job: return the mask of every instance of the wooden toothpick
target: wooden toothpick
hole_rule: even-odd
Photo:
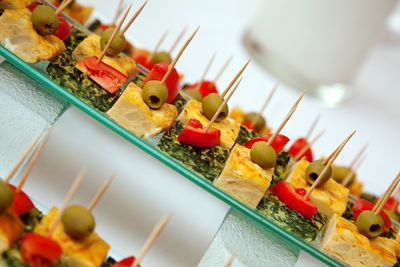
[[[124,0],[120,0],[117,7],[114,17],[112,21],[111,25],[115,25],[117,22],[118,18],[122,12],[123,10]]]
[[[51,237],[56,227],[61,220],[62,216],[62,215],[72,199],[75,195],[82,181],[86,174],[86,169],[82,168],[78,175],[75,178],[68,192],[63,201],[63,203],[57,214],[55,218],[52,222],[49,228],[47,235]]]
[[[152,56],[150,58],[150,55],[147,59],[147,63],[146,61],[147,64],[150,63],[150,62],[154,56],[159,50],[161,46],[168,34],[168,31],[165,31],[158,41],[152,53],[151,52]]]
[[[187,26],[185,26],[180,33],[177,38],[171,46],[169,50],[168,49],[169,54],[172,54],[175,49],[185,34],[187,30]]]
[[[309,199],[308,198],[312,192],[318,185],[322,179],[328,171],[331,166],[341,152],[348,142],[352,137],[355,133],[357,131],[353,131],[334,151],[334,154],[326,164],[326,165],[323,170],[318,177],[311,186],[308,190],[306,194],[303,198],[303,200]]]
[[[267,144],[270,145],[271,145],[274,140],[275,140],[291,117],[297,108],[300,102],[305,94],[305,92],[302,92],[295,102],[290,110],[286,116],[277,129],[268,141]]]
[[[373,211],[375,215],[379,214],[382,210],[387,201],[391,195],[398,185],[400,181],[400,171],[392,182],[388,189],[385,192],[383,196],[375,205],[372,211]]]
[[[353,175],[357,173],[356,172],[361,165],[364,161],[366,157],[366,155],[364,155],[359,161],[352,165],[352,168],[351,166],[350,171],[342,181],[342,183],[341,184],[346,187],[349,183],[350,182]]]
[[[216,55],[215,51],[214,53],[210,59],[209,60],[203,72],[197,85],[195,89],[195,91],[198,91],[200,89],[201,85],[204,81],[214,61],[216,56]]]
[[[235,259],[234,255],[231,255],[224,265],[224,267],[231,267],[234,261],[234,257]]]
[[[146,5],[148,1],[146,0],[142,5],[135,13],[128,22],[126,26],[121,30],[122,34],[125,34],[128,29],[129,29],[132,24],[141,13]]]
[[[93,198],[88,206],[88,210],[92,211],[97,205],[109,187],[113,180],[114,180],[115,176],[113,173],[112,175],[107,178],[99,190]]]
[[[243,78],[241,78],[236,84],[233,89],[229,92],[228,96],[225,98],[223,102],[219,107],[210,121],[205,129],[205,133],[206,132],[211,128],[212,123],[214,123],[217,118],[222,110],[224,106],[225,106],[236,90],[240,84]]]
[[[311,140],[295,155],[294,160],[297,161],[303,156],[305,152],[315,144],[325,132],[325,130],[323,130],[318,134]]]
[[[120,29],[121,29],[122,25],[126,19],[132,6],[132,4],[131,3],[125,12],[123,16],[116,27],[109,40],[106,45],[106,46],[103,50],[101,55],[100,56],[97,61],[97,64],[99,64],[101,60],[102,60],[110,46],[113,40],[116,36]]]
[[[255,126],[257,121],[259,118],[264,112],[272,99],[279,86],[279,82],[277,82],[274,86],[273,88],[266,99],[262,106],[260,110],[253,119],[251,123],[252,127],[254,127]]]
[[[198,27],[186,41],[180,50],[175,58],[169,65],[168,71],[166,73],[161,81],[161,83],[165,83],[165,82],[169,76],[180,58],[185,50],[188,46],[198,31],[200,27]]]
[[[28,148],[23,154],[16,164],[14,165],[12,169],[9,173],[5,179],[5,183],[9,183],[23,164],[31,154],[34,149],[38,144],[42,138],[40,137],[38,137]]]
[[[309,140],[310,139],[312,134],[316,127],[316,126],[318,123],[320,119],[321,114],[318,114],[311,125],[305,137],[306,140]]]
[[[242,74],[249,64],[251,60],[250,58],[238,72],[228,85],[221,95],[221,96],[223,99],[232,87]]]
[[[357,162],[362,156],[368,147],[369,144],[367,142],[359,151],[354,158],[350,164],[349,168],[353,168],[354,166]]]
[[[233,59],[233,56],[232,56],[227,59],[227,60],[223,65],[215,77],[213,81],[215,82],[213,83],[217,83],[217,82],[226,70],[229,65]]]
[[[171,214],[162,218],[161,219],[155,227],[150,234],[147,239],[135,260],[131,266],[132,267],[137,267],[143,260],[148,251],[160,235],[167,225],[171,218]]]
[[[56,10],[55,13],[56,16],[58,16],[62,11],[63,10],[70,4],[71,4],[73,0],[66,0],[66,1],[64,0]]]
[[[48,140],[48,134],[41,142],[32,156],[32,157],[27,166],[25,171],[22,176],[16,188],[16,192],[22,191],[21,190],[26,182],[38,158],[42,151]]]

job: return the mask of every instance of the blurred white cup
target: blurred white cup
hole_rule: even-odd
[[[270,73],[291,86],[302,90],[306,89],[312,94],[322,99],[326,104],[333,105],[339,103],[349,95],[352,81],[368,51],[377,42],[384,31],[387,19],[396,3],[397,0],[265,0],[260,8],[244,37],[244,41],[246,46],[260,64]]]

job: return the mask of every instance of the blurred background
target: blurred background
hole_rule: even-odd
[[[249,57],[253,61],[246,71],[242,84],[231,100],[231,106],[239,106],[247,111],[257,111],[274,84],[279,80],[283,83],[265,113],[269,126],[274,130],[301,90],[307,89],[309,93],[283,132],[293,139],[305,134],[315,117],[322,114],[316,131],[328,130],[314,148],[317,156],[327,155],[350,131],[357,130],[356,135],[338,159],[340,164],[348,164],[363,145],[369,143],[366,161],[358,172],[359,179],[364,183],[366,191],[378,194],[384,191],[399,170],[400,96],[400,58],[399,35],[395,32],[400,29],[399,8],[396,1],[335,1],[331,0],[273,1],[250,0],[210,1],[150,0],[146,8],[128,32],[128,38],[138,47],[153,48],[162,34],[168,30],[164,49],[168,48],[185,25],[190,33],[200,24],[200,30],[176,68],[184,73],[186,82],[198,80],[212,53],[216,52],[217,56],[208,78],[213,77],[228,57],[233,56],[233,61],[217,84],[222,91],[234,74]],[[111,244],[118,257],[137,253],[147,235],[159,218],[170,212],[174,213],[173,220],[144,261],[143,266],[196,266],[218,229],[228,209],[223,203],[72,107],[56,124],[50,139],[27,185],[27,191],[37,199],[43,199],[43,192],[47,192],[44,205],[61,205],[61,198],[79,169],[85,165],[89,174],[75,202],[86,203],[109,174],[116,172],[118,176],[95,213],[99,232]],[[80,0],[77,2],[95,7],[95,16],[106,22],[111,22],[119,1],[91,0]],[[297,265],[310,266],[303,258]],[[143,2],[134,1],[134,10]]]

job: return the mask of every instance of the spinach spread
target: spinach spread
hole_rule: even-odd
[[[354,205],[352,201],[348,201],[346,205],[346,207],[345,211],[342,215],[342,217],[348,220],[354,221],[353,218],[353,214],[352,210],[353,206]]]
[[[223,169],[226,162],[229,156],[230,150],[221,146],[216,146],[209,149],[203,149],[180,143],[177,139],[177,137],[183,129],[182,123],[176,122],[173,128],[166,132],[164,134],[157,146],[163,151],[172,157],[183,163],[188,168],[198,173],[211,182],[218,176]]]
[[[78,70],[75,66],[77,62],[72,57],[72,53],[76,47],[86,36],[81,32],[76,29],[72,29],[71,37],[65,42],[66,47],[66,51],[65,51],[53,60],[50,63],[47,68],[47,72],[52,80],[66,89],[86,103],[100,111],[105,112],[111,108],[112,104],[116,101],[118,94],[111,95],[93,81],[85,74]]]
[[[243,145],[248,141],[254,138],[255,137],[257,137],[257,134],[253,131],[244,126],[243,127],[241,124],[240,129],[238,136],[236,140],[236,143]]]
[[[323,227],[326,224],[327,218],[325,215],[318,213],[310,220],[308,220],[296,212],[291,209],[278,199],[276,196],[269,192],[268,191],[259,204],[257,208],[258,212],[265,216],[281,227],[307,241],[311,241],[315,240],[319,232]]]
[[[288,164],[291,158],[289,153],[285,151],[281,151],[278,155],[277,160],[271,182],[271,187],[280,181],[284,181],[288,170]]]
[[[188,101],[187,98],[186,99],[180,92],[174,100],[172,104],[177,108],[178,114],[180,114],[183,110],[185,106]]]

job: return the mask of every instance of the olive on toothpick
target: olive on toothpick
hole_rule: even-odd
[[[126,19],[132,6],[132,4],[129,6],[120,20],[117,26],[114,29],[113,27],[109,28],[103,32],[100,41],[102,52],[99,58],[98,59],[97,63],[101,63],[100,62],[106,54],[111,56],[115,56],[122,52],[125,46],[125,39],[124,35],[120,30],[122,26],[122,25]]]
[[[155,80],[148,81],[143,87],[142,92],[142,96],[143,100],[149,107],[153,109],[157,109],[161,108],[163,104],[167,101],[168,95],[168,90],[165,84],[167,79],[172,72],[175,66],[182,55],[200,28],[198,27],[186,41],[178,53],[174,60],[170,63],[167,71],[163,77],[161,81]]]
[[[223,101],[215,112],[213,116],[210,120],[207,126],[206,128],[205,126],[205,132],[207,132],[211,127],[212,123],[213,123],[219,119],[222,112],[226,112],[225,110],[227,106],[227,104],[230,99],[240,84],[243,78],[241,78],[236,84]],[[228,114],[224,115],[221,117],[226,117],[227,115]],[[203,110],[204,112],[204,108],[203,106]]]
[[[224,105],[221,104],[224,103],[224,98],[226,94],[230,91],[233,86],[250,63],[250,60],[248,60],[237,73],[228,85],[224,91],[222,95],[220,95],[216,93],[211,93],[206,96],[202,99],[202,106],[203,114],[210,120],[213,118],[219,108],[221,108],[220,112],[218,114],[214,120],[218,122],[223,120],[228,116],[229,112],[228,106],[226,104]]]
[[[306,178],[309,183],[313,181],[311,186],[307,191],[307,192],[303,197],[304,200],[308,199],[308,198],[314,189],[318,186],[329,180],[330,177],[329,174],[332,170],[331,166],[349,141],[352,138],[356,131],[354,131],[337,147],[329,158],[329,160],[325,165],[325,161],[319,161],[319,163],[322,163],[320,167],[319,165],[312,165],[313,163],[310,164],[307,169],[307,175]],[[315,174],[308,170],[308,169],[316,171],[315,172]],[[316,179],[314,181],[314,179],[316,175],[318,175]],[[321,171],[321,166],[323,166],[324,166],[322,170]]]
[[[261,166],[262,168],[267,169],[273,168],[276,165],[277,157],[276,151],[274,149],[271,145],[272,143],[278,136],[293,114],[297,108],[305,93],[304,91],[297,99],[286,116],[285,117],[272,136],[268,140],[267,142],[258,142],[253,145],[250,151],[251,160]]]

